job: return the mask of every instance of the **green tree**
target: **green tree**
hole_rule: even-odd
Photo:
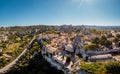
[[[95,33],[97,31],[94,27],[93,29],[92,27],[91,32]]]
[[[95,63],[88,63],[90,64],[83,62],[81,62],[80,69],[88,73],[89,74],[106,74],[106,69],[104,64],[99,62]]]
[[[100,44],[103,45],[106,43],[104,42],[108,39],[104,36],[102,36],[100,40]]]
[[[106,66],[107,72],[107,73],[114,74],[120,74],[120,62],[116,61],[110,61],[106,64],[105,68]]]
[[[66,60],[66,63],[70,63],[71,59],[71,57],[69,55]]]
[[[120,38],[116,37],[113,39],[113,42],[116,44],[119,42]]]
[[[0,56],[4,55],[3,54],[3,52],[0,52]]]
[[[7,61],[5,58],[0,58],[0,68],[1,68],[6,65]]]
[[[109,48],[112,44],[112,42],[108,40],[106,40],[104,44],[105,46]]]
[[[100,42],[100,38],[98,37],[94,37],[96,38],[92,39],[92,42],[96,44],[97,46]]]
[[[120,34],[116,34],[116,37],[120,38]]]
[[[96,44],[92,43],[93,44],[85,45],[84,47],[85,51],[90,50],[95,51],[99,48],[98,47]]]

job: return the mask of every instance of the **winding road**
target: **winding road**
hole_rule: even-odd
[[[13,61],[4,67],[0,69],[0,74],[4,74],[6,71],[10,70],[10,68],[14,66],[17,62],[18,60],[19,62],[19,60],[23,54],[25,54],[28,49],[29,48],[25,48],[21,54]],[[30,46],[33,42],[35,40],[36,36],[34,36],[32,40],[30,42],[28,46]]]

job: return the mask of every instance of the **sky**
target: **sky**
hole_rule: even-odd
[[[80,24],[89,25],[108,26],[120,26],[120,0],[0,0],[0,26],[8,26],[31,25],[41,24],[46,25],[61,25],[63,24],[82,25]]]

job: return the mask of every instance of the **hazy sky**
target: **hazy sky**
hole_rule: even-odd
[[[120,0],[0,0],[0,26],[20,25],[41,24],[49,24],[53,25],[58,24],[58,25],[63,24],[74,24],[81,25],[79,24],[96,25],[115,25],[120,26]]]

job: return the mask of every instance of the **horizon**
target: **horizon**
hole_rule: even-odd
[[[29,25],[12,25],[4,26],[0,26],[0,28],[3,27],[5,28],[10,27],[23,27],[36,26],[43,26],[41,25],[46,26],[60,26],[65,25],[70,26],[68,25],[76,26],[80,26],[93,27],[120,27],[119,25],[115,26],[117,25],[111,25],[113,26],[108,25],[110,26],[104,25],[88,25],[82,24],[78,25],[66,24],[57,25],[56,23],[56,25],[46,24],[47,25],[43,24],[37,24],[31,25],[33,24]]]
[[[21,26],[38,25],[42,24],[45,25],[60,25],[64,24],[81,25],[83,24],[91,26],[120,26],[120,10],[119,6],[120,8],[119,2],[120,4],[120,0],[0,0],[0,8],[1,12],[0,13],[0,26],[6,27],[11,26]]]

